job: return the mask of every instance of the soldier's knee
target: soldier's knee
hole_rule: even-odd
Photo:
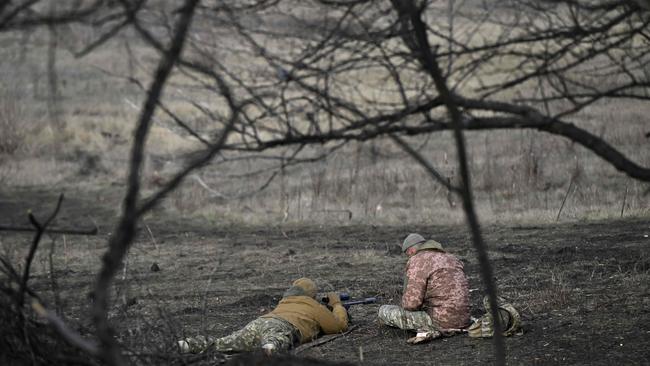
[[[401,307],[394,305],[384,305],[379,308],[378,313],[378,318],[382,324],[390,326],[404,329],[406,322],[405,315],[405,311]]]
[[[392,323],[392,318],[401,310],[399,306],[393,305],[381,305],[378,311],[378,316],[381,321],[385,323],[384,324],[388,323]]]

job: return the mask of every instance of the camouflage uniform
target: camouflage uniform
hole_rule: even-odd
[[[220,352],[247,352],[259,349],[265,344],[273,344],[277,350],[289,350],[299,339],[300,335],[297,329],[290,323],[285,320],[277,318],[266,318],[260,317],[250,322],[243,328],[227,336],[215,339],[211,337],[199,336],[185,339],[188,345],[190,353],[199,353],[204,351],[211,347]]]
[[[285,351],[291,348],[294,344],[312,341],[321,333],[330,334],[338,333],[346,330],[348,326],[348,318],[346,310],[342,305],[338,293],[328,293],[328,302],[332,307],[331,311],[326,307],[315,300],[317,288],[314,282],[307,278],[300,278],[292,284],[274,310],[248,323],[244,328],[229,335],[218,339],[202,336],[180,340],[178,344],[181,352],[199,353],[211,348],[220,352],[245,352],[263,348],[268,353]]]
[[[463,270],[464,266],[456,257],[443,251],[441,245],[433,240],[429,240],[419,246],[417,253],[410,257],[406,266],[404,288],[401,307],[381,306],[379,316],[384,324],[410,330],[451,329],[465,328],[469,322],[469,289],[468,282]],[[430,320],[423,315],[427,314]]]
[[[379,309],[379,317],[385,325],[395,327],[406,330],[411,330],[415,331],[418,330],[437,331],[441,327],[435,323],[427,313],[423,311],[408,311],[396,305],[382,305]]]

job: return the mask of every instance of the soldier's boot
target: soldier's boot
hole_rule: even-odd
[[[192,337],[183,339],[178,341],[177,344],[179,348],[179,353],[201,353],[205,351],[213,344],[214,340],[212,337],[201,336]]]
[[[434,339],[442,337],[442,333],[436,330],[418,330],[415,337],[409,338],[406,343],[413,344],[418,344],[428,342]]]
[[[190,348],[189,343],[185,340],[179,340],[177,343],[179,348],[179,352],[183,354],[188,353],[190,353]]]
[[[277,352],[277,348],[275,344],[271,343],[267,343],[261,346],[264,353],[268,356],[271,356]]]

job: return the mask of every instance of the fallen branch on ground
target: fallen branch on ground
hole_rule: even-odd
[[[291,353],[291,354],[295,355],[302,352],[307,349],[317,347],[330,342],[340,337],[347,335],[357,328],[359,327],[358,323],[357,325],[350,326],[346,332],[337,334],[329,335],[324,336],[313,342],[307,343],[295,348]]]

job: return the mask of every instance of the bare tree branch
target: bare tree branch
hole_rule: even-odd
[[[0,31],[11,29],[24,29],[32,27],[39,27],[45,25],[57,25],[83,22],[88,21],[90,17],[98,13],[104,6],[106,0],[96,0],[84,6],[80,0],[73,8],[58,13],[43,15],[31,8],[41,2],[41,0],[23,0],[14,2],[5,0],[0,8]]]
[[[414,149],[406,142],[402,139],[394,135],[390,135],[390,138],[394,141],[415,160],[424,167],[427,172],[439,183],[444,186],[449,190],[455,193],[460,194],[462,193],[461,189],[452,185],[444,176],[435,169],[427,159],[422,156],[419,152]]]
[[[60,194],[57,204],[54,210],[46,220],[41,225],[30,211],[29,216],[30,221],[37,230],[28,254],[20,283],[20,287],[17,299],[19,309],[24,303],[24,296],[29,278],[31,266],[33,259],[43,234],[46,230],[48,225],[52,222],[60,210],[64,195]]]
[[[127,193],[124,199],[122,216],[109,243],[109,249],[102,259],[103,264],[96,281],[94,293],[95,300],[92,312],[97,334],[102,346],[101,357],[108,365],[121,365],[125,363],[121,355],[107,318],[108,305],[110,296],[110,289],[113,278],[134,238],[136,224],[139,216],[136,203],[139,194],[140,182],[140,171],[143,159],[146,138],[151,124],[151,120],[164,86],[181,52],[198,0],[186,0],[181,10],[176,30],[168,51],[163,54],[156,72],[135,131],[131,154]]]
[[[67,342],[72,345],[93,356],[99,356],[101,353],[97,344],[82,337],[79,333],[72,329],[60,318],[45,308],[37,299],[33,299],[31,305],[33,310],[41,317],[47,320],[59,335]]]
[[[485,243],[482,236],[479,222],[474,207],[470,177],[467,162],[467,155],[463,133],[461,113],[456,104],[433,54],[426,33],[426,28],[421,18],[421,11],[416,8],[413,1],[404,1],[394,0],[393,4],[402,19],[403,24],[412,29],[412,33],[404,33],[405,41],[419,57],[421,64],[435,82],[438,91],[446,106],[452,121],[454,135],[456,142],[461,178],[461,194],[463,201],[463,206],[472,235],[473,242],[479,262],[482,279],[486,287],[489,299],[494,326],[494,340],[496,365],[505,365],[505,343],[501,331],[503,327],[500,319],[497,300],[497,287],[494,281],[492,267],[488,257]],[[414,36],[415,40],[408,40],[410,36]]]

